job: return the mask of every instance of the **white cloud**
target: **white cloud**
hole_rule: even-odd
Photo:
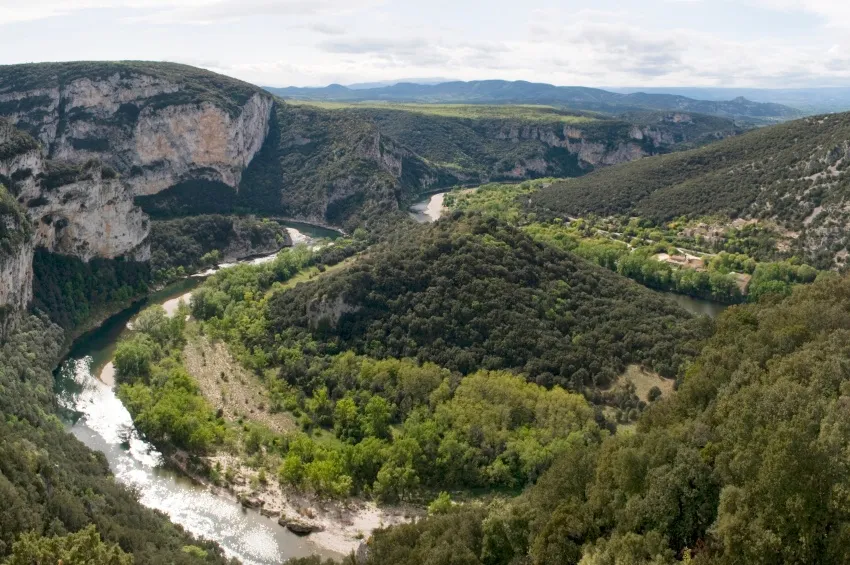
[[[790,86],[850,82],[850,60],[845,31],[834,29],[826,14],[833,13],[850,23],[850,6],[821,0],[742,0],[769,24],[754,27],[735,17],[741,4],[725,0],[700,1],[646,0],[640,4],[597,0],[591,10],[578,0],[538,0],[536,9],[526,9],[511,0],[465,0],[420,2],[393,0],[103,0],[0,0],[0,61],[17,62],[16,56],[34,60],[130,58],[163,60],[176,58],[255,82],[272,85],[375,81],[411,76],[450,76],[462,79],[498,78],[600,86]],[[16,47],[42,25],[40,18],[63,15],[50,21],[50,31],[23,53]],[[97,20],[98,34],[79,33]]]

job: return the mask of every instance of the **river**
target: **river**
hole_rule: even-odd
[[[89,447],[104,453],[118,481],[137,491],[141,504],[166,513],[170,519],[195,535],[218,542],[229,557],[234,557],[249,565],[273,565],[290,558],[318,554],[324,557],[341,557],[317,546],[307,538],[299,537],[253,510],[245,510],[232,497],[217,494],[166,466],[162,455],[136,431],[129,413],[114,393],[112,387],[98,378],[110,381],[110,375],[101,375],[111,364],[117,341],[129,332],[128,323],[144,307],[155,304],[176,305],[176,301],[198,286],[212,271],[199,276],[189,277],[171,285],[111,317],[97,329],[82,336],[74,343],[67,358],[55,371],[57,397],[70,432]],[[294,243],[311,243],[320,238],[336,238],[339,234],[326,229],[286,223]],[[242,263],[257,263],[274,259],[273,255],[249,260]]]
[[[444,209],[443,204],[446,191],[429,195],[414,203],[410,208],[409,214],[415,220],[420,223],[436,222],[440,217]]]
[[[696,315],[707,315],[713,318],[717,316],[729,307],[730,305],[670,292],[662,292],[662,294],[673,301],[686,310]]]

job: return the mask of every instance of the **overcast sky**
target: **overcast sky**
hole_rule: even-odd
[[[319,85],[420,77],[447,77],[457,79],[519,79],[565,85],[612,86],[850,86],[850,0],[644,0],[638,1],[397,0],[0,0],[0,64],[41,61],[123,59],[167,60],[196,65],[264,85]]]

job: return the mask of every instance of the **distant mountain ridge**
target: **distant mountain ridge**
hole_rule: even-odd
[[[779,122],[803,116],[801,111],[781,104],[753,102],[743,97],[725,101],[698,100],[675,94],[647,93],[622,94],[590,87],[561,86],[521,81],[486,80],[469,82],[455,81],[432,85],[425,84],[403,83],[377,88],[350,88],[337,84],[319,88],[307,87],[265,88],[276,95],[287,98],[334,101],[376,101],[442,103],[548,104],[566,106],[573,109],[594,111],[615,114],[644,110],[655,110],[693,112],[761,123]]]
[[[643,92],[655,94],[674,94],[702,100],[728,100],[742,96],[753,101],[774,103],[792,107],[800,110],[805,114],[817,114],[850,111],[850,87],[830,86],[828,87],[800,88],[737,88],[715,87],[674,87],[666,88],[614,87],[607,89],[613,92],[628,94],[638,92]]]

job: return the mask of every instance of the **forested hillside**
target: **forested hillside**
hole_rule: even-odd
[[[579,179],[554,183],[531,197],[530,207],[541,217],[629,214],[640,216],[659,222],[683,216],[695,217],[716,214],[727,216],[777,221],[789,231],[798,251],[817,260],[821,267],[844,262],[848,244],[846,226],[850,218],[844,208],[848,183],[847,167],[850,163],[850,112],[804,119],[756,131],[695,150],[613,167]]]
[[[407,565],[450,562],[493,565],[500,564],[722,563],[845,563],[848,559],[850,517],[843,502],[850,471],[846,468],[847,424],[847,329],[850,323],[850,280],[834,278],[799,290],[780,303],[731,308],[719,319],[716,332],[687,373],[677,394],[653,404],[640,421],[637,433],[608,437],[598,444],[575,445],[560,457],[530,490],[514,500],[486,505],[468,505],[447,509],[415,524],[391,528],[374,534],[367,562],[371,565]]]
[[[688,316],[665,299],[555,248],[538,244],[516,229],[491,218],[461,216],[401,237],[373,251],[344,271],[271,297],[268,307],[269,334],[258,342],[271,349],[273,340],[293,348],[313,339],[321,352],[350,349],[377,357],[412,357],[465,373],[481,369],[516,369],[542,385],[560,384],[574,390],[610,384],[629,362],[642,364],[668,376],[674,376],[694,333],[683,322]]]

